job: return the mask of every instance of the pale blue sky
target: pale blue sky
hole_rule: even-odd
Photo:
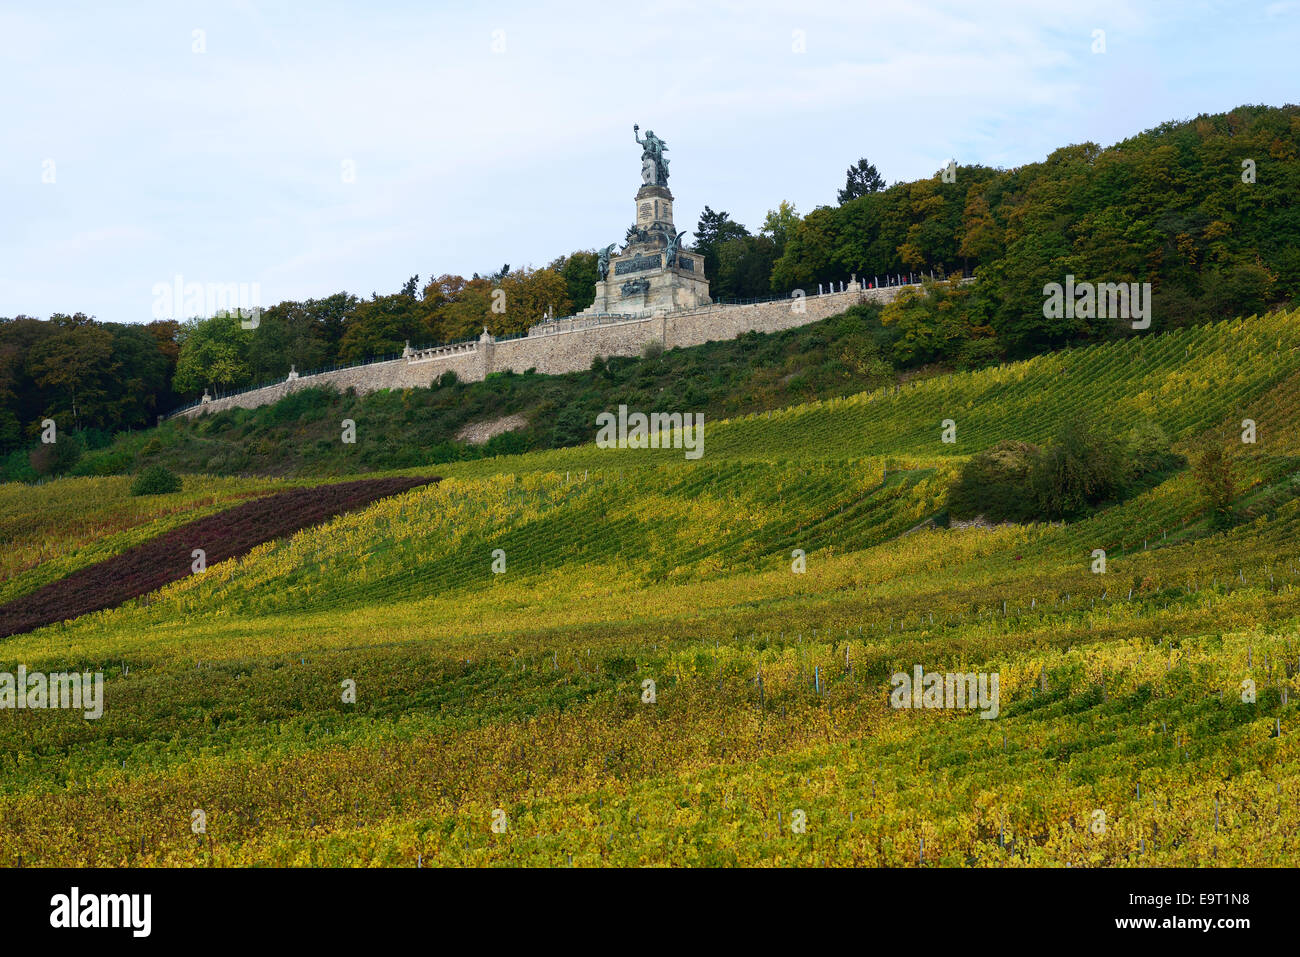
[[[620,240],[633,218],[640,160],[631,127],[651,128],[669,144],[678,228],[692,229],[705,203],[755,228],[766,210],[787,198],[802,212],[834,201],[848,165],[865,154],[891,183],[931,174],[948,160],[1008,167],[1040,159],[1057,146],[1091,139],[1106,145],[1161,122],[1253,103],[1294,102],[1300,47],[1300,3],[850,2],[656,2],[604,4],[474,3],[135,3],[124,13],[101,3],[13,2],[0,2],[0,315],[85,311],[107,321],[149,321],[158,282],[258,283],[262,304],[348,292],[395,292],[410,274],[487,272],[503,264],[541,266],[560,254]],[[1106,53],[1093,54],[1093,30],[1105,30]],[[204,31],[205,52],[194,53],[195,29]],[[343,182],[344,161],[355,166],[355,182]]]

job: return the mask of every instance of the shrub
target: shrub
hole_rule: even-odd
[[[182,484],[181,478],[163,465],[150,465],[141,471],[131,486],[130,493],[134,496],[174,493],[181,490]]]
[[[1034,500],[1027,493],[1030,472],[1041,453],[1036,446],[1025,442],[1004,440],[991,448],[972,456],[965,464],[949,492],[948,510],[954,518],[963,519],[981,516],[990,521],[1027,521],[1037,517]]]
[[[83,445],[79,437],[72,433],[63,433],[58,435],[56,442],[39,444],[30,454],[29,459],[32,469],[41,477],[63,474],[73,467],[82,457]]]
[[[957,351],[955,359],[955,365],[958,370],[965,371],[977,370],[1000,362],[1003,357],[1003,352],[996,340],[992,338],[980,338],[966,341]]]
[[[573,446],[593,441],[595,436],[594,417],[576,403],[566,407],[557,417],[551,433],[551,443],[553,447]]]
[[[40,477],[32,467],[28,450],[20,449],[12,452],[0,461],[0,481],[6,482],[13,481],[32,483],[38,481]]]
[[[1231,460],[1223,447],[1216,444],[1207,444],[1198,450],[1193,459],[1193,472],[1211,514],[1211,522],[1216,527],[1222,528],[1231,525],[1233,516],[1233,502],[1236,494],[1235,481]]]
[[[129,472],[135,463],[135,457],[128,448],[110,448],[109,450],[93,452],[81,458],[70,471],[71,476],[102,476],[124,474]]]
[[[1039,514],[1048,519],[1064,519],[1076,517],[1095,505],[1117,495],[1123,488],[1124,469],[1120,449],[1117,444],[1078,424],[1069,424],[1054,443],[1048,446],[1035,460],[1029,474],[1029,483]]]
[[[105,430],[91,427],[81,430],[79,434],[86,450],[100,450],[106,448],[111,444],[113,437]]]
[[[1154,472],[1161,472],[1180,467],[1186,463],[1183,457],[1172,451],[1168,437],[1161,426],[1147,419],[1133,429],[1128,439],[1126,454],[1126,471],[1130,479],[1135,479]]]

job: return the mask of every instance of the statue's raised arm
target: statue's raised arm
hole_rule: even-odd
[[[642,175],[644,184],[666,186],[668,177],[668,161],[663,154],[668,148],[665,142],[654,134],[650,129],[643,140],[639,135],[639,125],[634,123],[634,137],[637,143],[643,147],[642,162]]]

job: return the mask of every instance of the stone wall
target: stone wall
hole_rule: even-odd
[[[656,343],[668,349],[730,339],[747,332],[771,333],[819,321],[864,301],[890,301],[906,286],[863,289],[855,283],[847,283],[844,291],[745,305],[718,304],[646,318],[587,323],[565,320],[548,327],[536,326],[527,337],[496,341],[486,334],[476,342],[416,351],[406,357],[294,378],[278,384],[212,400],[175,414],[188,416],[234,408],[253,408],[274,402],[297,389],[329,385],[341,391],[353,388],[360,394],[385,389],[429,387],[444,373],[452,370],[462,381],[478,381],[493,372],[510,370],[519,373],[533,369],[542,374],[559,374],[587,369],[595,357],[640,356],[649,344]]]

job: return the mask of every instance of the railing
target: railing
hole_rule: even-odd
[[[468,339],[446,344],[426,347],[410,350],[410,354],[404,353],[397,358],[404,357],[411,361],[435,358],[439,356],[471,351],[477,348],[478,339]]]
[[[562,323],[570,323],[565,331],[602,325],[633,321],[639,317],[628,314],[616,314],[600,313],[584,314],[580,313],[562,317],[545,320],[529,328],[527,332],[509,337],[501,337],[498,341],[507,338],[537,337],[557,334]]]

